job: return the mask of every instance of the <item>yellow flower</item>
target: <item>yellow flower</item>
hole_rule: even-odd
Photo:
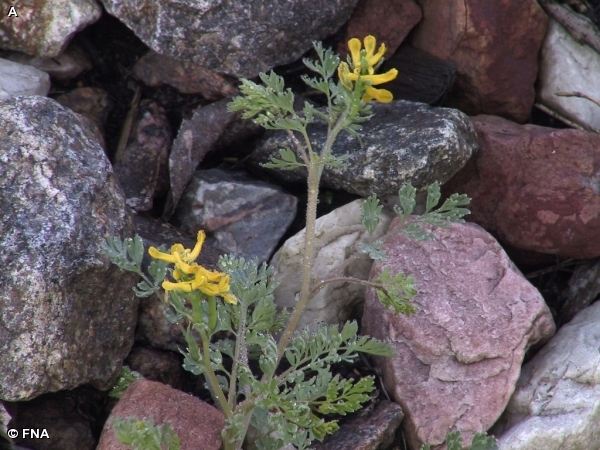
[[[193,250],[185,249],[182,244],[174,244],[171,248],[170,253],[161,252],[154,247],[150,247],[148,251],[151,257],[174,264],[173,277],[176,282],[164,281],[162,285],[163,289],[168,290],[178,290],[186,292],[197,290],[209,296],[221,296],[226,301],[233,304],[237,303],[237,299],[234,295],[230,293],[229,276],[221,272],[208,270],[194,262],[199,255],[205,239],[205,232],[199,231],[197,238],[197,242]]]
[[[363,101],[367,102],[373,99],[383,103],[388,103],[394,98],[390,91],[382,89],[376,89],[371,86],[382,84],[393,80],[397,77],[398,73],[397,69],[392,69],[384,74],[374,75],[375,66],[380,62],[386,51],[386,46],[382,43],[379,49],[375,54],[376,44],[376,39],[372,36],[367,36],[364,40],[364,50],[361,50],[362,45],[359,39],[353,38],[348,41],[351,59],[351,64],[343,62],[338,66],[338,75],[343,86],[350,91],[354,90],[353,82],[360,80],[363,84],[365,91],[362,98]]]

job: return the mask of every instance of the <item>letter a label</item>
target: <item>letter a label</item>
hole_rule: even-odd
[[[10,17],[18,17],[18,15],[14,6],[11,6],[10,8],[7,16]]]

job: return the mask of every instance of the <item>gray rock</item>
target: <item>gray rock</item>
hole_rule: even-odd
[[[573,449],[600,450],[600,363],[600,303],[596,303],[575,316],[571,322],[561,328],[556,335],[533,359],[523,366],[515,391],[504,414],[492,431],[499,439],[499,450],[569,450]]]
[[[4,59],[0,59],[0,100],[5,100],[13,96],[26,95],[34,95],[47,96],[51,85],[49,75],[33,67],[25,65]]]
[[[310,446],[311,450],[375,450],[386,449],[394,443],[394,434],[404,417],[402,409],[398,404],[387,401],[381,401],[372,408],[367,408],[359,412],[358,415],[345,423],[332,435],[326,437],[323,443],[317,443]]]
[[[74,34],[100,18],[101,14],[101,8],[95,0],[46,0],[23,4],[15,2],[14,6],[17,17],[8,15],[8,4],[3,3],[2,12],[0,19],[0,48],[19,51],[35,56],[48,57],[58,56],[64,49]]]
[[[382,248],[388,250],[387,261],[374,263],[369,279],[374,280],[388,267],[393,277],[398,272],[413,276],[418,293],[412,301],[420,310],[409,317],[394,314],[393,310],[384,309],[373,290],[367,289],[362,325],[363,333],[391,343],[398,354],[391,358],[377,358],[388,393],[401,405],[406,417],[402,425],[409,447],[418,449],[425,441],[434,446],[442,444],[448,431],[460,429],[466,442],[470,442],[475,433],[486,431],[502,414],[516,385],[525,353],[530,346],[547,341],[555,331],[552,316],[541,295],[520,273],[494,238],[475,224],[453,224],[447,229],[434,229],[435,238],[429,241],[416,242],[395,231],[398,224],[395,219],[390,226]]]
[[[92,64],[88,57],[79,49],[73,46],[69,46],[64,52],[54,58],[50,57],[37,57],[19,52],[7,52],[1,56],[11,61],[34,67],[42,71],[47,73],[54,79],[62,81],[67,81],[76,77],[82,72],[92,68]]]
[[[113,174],[111,166],[93,132],[83,126],[79,116],[46,97],[14,97],[0,104],[0,209],[3,213],[0,222],[0,352],[0,399],[11,401],[26,400],[47,392],[70,389],[85,383],[104,390],[111,386],[133,342],[138,303],[132,291],[137,278],[132,274],[123,272],[109,262],[100,245],[109,236],[131,237],[134,232],[133,220],[126,207],[123,193]]]
[[[323,170],[322,184],[330,188],[343,190],[366,197],[375,194],[379,196],[396,195],[403,184],[409,183],[418,189],[429,185],[436,181],[444,183],[462,167],[478,147],[476,132],[466,115],[457,110],[444,108],[433,108],[427,105],[405,101],[394,101],[388,104],[373,104],[374,117],[364,124],[361,134],[362,145],[348,133],[341,133],[332,149],[334,155],[349,155],[346,168],[328,169]],[[252,155],[251,162],[256,165],[269,161],[271,156],[279,157],[279,148],[295,149],[285,132],[273,132],[266,135]],[[325,142],[327,126],[321,123],[309,127],[309,137],[315,149],[320,149]],[[289,171],[270,171],[274,176],[287,181],[306,180],[305,169]]]
[[[537,101],[558,115],[566,119],[568,124],[572,122],[590,131],[600,132],[600,109],[598,105],[585,98],[557,96],[557,92],[569,93],[580,92],[600,102],[600,82],[597,75],[600,70],[600,55],[595,50],[573,38],[567,30],[552,18],[540,54],[539,88],[537,90]]]
[[[296,214],[297,200],[294,196],[285,193],[278,187],[253,179],[241,172],[228,172],[218,169],[196,171],[181,199],[172,221],[185,233],[194,236],[202,229],[212,238],[216,241],[218,246],[226,252],[249,259],[258,258],[259,262],[267,262],[280,239],[292,222]]]
[[[316,223],[315,260],[311,277],[313,286],[347,260],[354,259],[339,275],[367,280],[372,263],[368,256],[359,252],[358,245],[370,241],[369,234],[360,221],[360,217],[364,200],[356,200],[318,219]],[[346,321],[357,308],[362,308],[365,292],[364,286],[354,283],[338,282],[327,285],[313,297],[298,323],[298,330],[307,326],[314,327],[319,323],[338,324]],[[271,263],[274,268],[273,280],[280,284],[274,291],[275,303],[283,308],[293,308],[297,302],[301,287],[301,277],[303,264],[305,229],[286,241],[273,257]],[[385,233],[394,215],[386,211],[382,211],[379,225],[371,239],[376,240]]]
[[[349,19],[357,0],[248,0],[161,1],[151,0],[141,1],[101,0],[107,11],[118,18],[135,32],[137,36],[156,52],[205,67],[209,69],[239,77],[251,78],[276,66],[295,61],[312,46],[312,41],[322,39],[334,33]]]

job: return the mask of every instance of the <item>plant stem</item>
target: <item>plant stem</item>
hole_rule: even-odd
[[[347,282],[362,285],[366,287],[371,287],[377,289],[383,289],[383,285],[380,283],[371,282],[357,278],[351,277],[341,276],[326,279],[321,281],[314,286],[310,293],[311,297],[315,295],[329,283],[342,282]]]
[[[227,419],[231,419],[233,416],[231,409],[230,409],[225,396],[219,384],[212,367],[212,362],[210,358],[210,347],[208,334],[204,331],[200,329],[199,333],[200,333],[203,349],[203,357],[205,373],[209,383],[214,392],[216,399]]]

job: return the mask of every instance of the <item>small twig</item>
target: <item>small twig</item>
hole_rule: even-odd
[[[525,275],[525,278],[529,279],[537,277],[537,276],[555,272],[561,269],[574,265],[576,261],[573,259],[569,259],[559,263],[558,263],[550,267],[543,269],[538,270]]]
[[[585,99],[590,101],[600,107],[600,100],[595,99],[591,97],[584,93],[578,92],[556,92],[555,94],[556,96],[567,97],[576,97]]]

